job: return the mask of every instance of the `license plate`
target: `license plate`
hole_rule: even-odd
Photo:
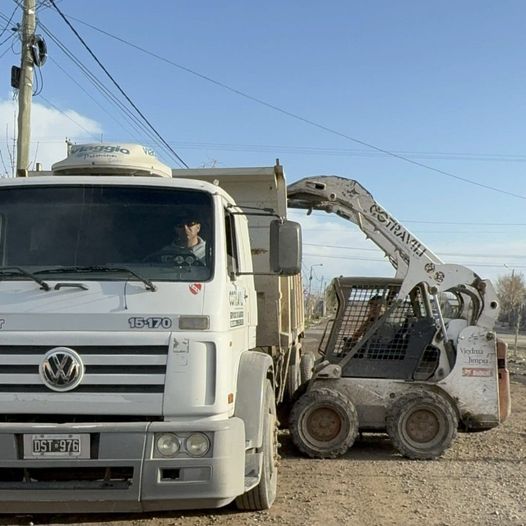
[[[90,458],[90,434],[25,434],[23,438],[24,446],[24,458],[29,458],[33,459],[38,458]]]

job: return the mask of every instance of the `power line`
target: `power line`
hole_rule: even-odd
[[[407,223],[416,223],[435,224],[458,225],[484,226],[526,226],[526,223],[502,223],[480,222],[458,222],[438,221],[416,220],[401,220],[402,222]]]
[[[17,4],[9,18],[6,22],[6,24],[2,31],[0,33],[0,37],[2,37],[9,27],[14,16],[19,7],[19,5]],[[4,42],[0,43],[0,44],[1,45]]]
[[[341,155],[375,157],[379,155],[377,152],[373,152],[357,149],[342,149],[307,146],[277,145],[266,145],[223,143],[193,142],[177,141],[177,144],[181,150],[192,149],[197,150],[208,149],[220,151],[232,151],[274,153],[278,152],[285,153],[297,153],[303,155],[310,153],[316,155]],[[446,159],[460,159],[460,157],[452,157],[458,155],[467,155],[464,160],[485,161],[514,162],[526,162],[526,155],[522,156],[518,154],[491,154],[491,157],[487,157],[483,154],[460,154],[441,152],[432,153],[428,152],[397,152],[418,156],[432,155],[441,156],[435,158]],[[173,145],[175,141],[170,141]]]
[[[171,154],[144,123],[136,117],[136,115],[124,104],[98,79],[96,75],[89,70],[77,57],[50,32],[40,20],[39,23],[48,37],[52,39],[61,50],[81,71],[103,97],[107,99],[110,103],[118,108],[131,126],[140,133],[146,134],[161,150],[166,150],[167,153]],[[107,114],[107,110],[104,110]]]
[[[364,157],[371,157],[376,158],[380,156],[386,157],[379,152],[361,149],[343,148],[333,148],[309,146],[250,144],[195,142],[182,142],[178,141],[179,146],[184,149],[210,149],[220,151],[264,152],[278,152],[292,154],[306,155],[341,156]],[[496,153],[490,154],[467,153],[441,152],[395,151],[396,154],[409,155],[415,158],[450,160],[482,161],[487,162],[491,161],[500,162],[526,162],[526,155],[514,154],[500,154]]]
[[[70,52],[68,48],[57,38],[49,31],[43,22],[39,20],[38,25],[43,31],[57,46],[80,70],[99,92],[104,97],[121,111],[133,130],[132,134],[137,136],[135,132],[146,134],[152,142],[160,151],[164,150],[171,155],[169,151],[135,115],[132,111],[127,108],[86,66]],[[82,90],[107,114],[113,119],[122,127],[122,124],[115,119],[107,109],[103,107],[74,79],[50,55],[49,59]],[[6,16],[0,13],[0,18],[7,20]],[[138,142],[145,142],[140,137]],[[42,1],[38,7],[45,5]],[[62,136],[59,143],[63,142]]]
[[[463,235],[467,234],[472,235],[480,235],[509,234],[516,233],[518,232],[500,231],[491,231],[487,230],[483,231],[447,230],[430,231],[422,230],[415,230],[414,233],[419,235],[424,234],[435,234],[439,235],[446,234],[456,234]],[[304,228],[303,231],[315,231],[319,232],[321,228],[324,233],[343,233],[345,230],[335,229],[326,229],[322,227],[317,228]]]
[[[390,151],[344,133],[270,103],[235,88],[168,59],[130,42],[94,26],[75,17],[71,18],[109,37],[119,41],[182,70],[225,89],[245,98],[297,120],[305,123],[332,134],[392,157],[448,177],[470,184],[493,191],[513,197],[526,200],[526,196],[474,181],[411,159],[403,155]],[[54,0],[50,0],[53,4]]]
[[[402,224],[411,223],[416,223],[440,225],[451,225],[456,226],[460,225],[465,226],[496,226],[500,227],[511,226],[526,226],[526,223],[517,223],[473,222],[436,221],[420,220],[410,220],[402,219],[398,222]],[[305,214],[296,209],[293,209],[288,211],[289,216],[304,217]],[[324,232],[342,232],[342,229],[324,229]],[[312,231],[314,230],[319,231],[320,227],[312,228],[303,228],[304,231]],[[495,232],[484,231],[483,233],[493,233]],[[313,211],[315,216],[319,211]],[[326,213],[320,211],[320,215]],[[470,230],[468,233],[472,233]]]
[[[341,256],[321,254],[307,253],[302,254],[305,256],[320,258],[336,259],[364,261],[373,262],[389,263],[387,260],[375,258],[366,258],[346,256]],[[502,268],[505,264],[493,264],[473,263],[465,266],[474,267]],[[513,268],[526,268],[526,265],[513,265]]]
[[[82,129],[89,135],[93,136],[97,140],[98,140],[98,136],[97,136],[83,126],[66,113],[60,109],[50,101],[41,94],[38,96],[43,99],[45,102],[63,115],[72,122]]]
[[[57,46],[81,71],[97,90],[104,97],[112,104],[118,108],[131,126],[140,133],[146,134],[160,149],[168,152],[164,146],[155,136],[149,128],[135,116],[133,112],[122,102],[76,57],[69,50],[59,39],[52,34],[42,22],[39,22],[40,27],[42,27],[43,31]]]
[[[128,131],[121,122],[112,115],[106,112],[107,111],[81,84],[74,79],[58,62],[51,57],[49,57],[52,62],[74,83],[96,104],[99,108],[110,116],[124,131]],[[64,141],[59,141],[62,142]]]
[[[1,58],[10,50],[8,49],[12,49],[14,38],[17,34],[15,31],[13,34],[12,34],[4,40],[5,41],[0,42],[0,47],[5,43],[7,43],[10,39],[11,41],[11,45],[6,48],[4,52],[0,55],[0,59]]]
[[[64,21],[79,40],[88,52],[97,63],[120,92],[148,126],[170,151],[174,155],[178,162],[182,164],[186,168],[190,168],[183,160],[164,139],[146,117],[135,104],[97,57],[91,49],[72,25],[56,4],[54,0],[49,0],[50,4],[55,8],[59,15]]]
[[[401,219],[398,221],[403,224],[408,223],[437,224],[451,225],[476,226],[526,226],[526,223],[507,223],[497,222],[499,223],[491,222],[470,222],[448,221],[427,220]],[[300,218],[306,216],[305,211],[298,209],[289,209],[289,215],[293,215]],[[322,217],[327,216],[326,212],[315,210],[313,210],[312,215]],[[305,228],[302,230],[319,230],[319,227],[315,228]],[[334,231],[342,231],[340,230],[331,230]]]
[[[330,245],[318,243],[303,243],[304,246],[310,246],[328,248],[332,248],[350,250],[364,251],[373,252],[377,252],[381,249],[373,248],[365,248],[353,247],[342,245]],[[457,257],[480,257],[485,258],[489,257],[494,258],[496,254],[481,254],[465,253],[443,252],[439,252],[436,254],[440,256]],[[526,255],[510,254],[500,254],[499,252],[498,257],[503,258],[526,258]]]
[[[478,226],[526,226],[526,223],[500,223],[482,222],[478,223],[472,222],[458,222],[436,221],[430,221],[408,220],[400,220],[400,223],[406,224],[407,223],[419,223],[426,224],[443,225],[447,225]],[[318,228],[305,228],[302,230],[319,230],[319,226]],[[341,230],[332,229],[326,231],[341,232]],[[289,211],[289,215],[291,215],[291,211]]]

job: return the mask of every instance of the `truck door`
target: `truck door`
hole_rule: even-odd
[[[250,246],[248,242],[248,229],[242,223],[243,217],[225,210],[225,223],[227,266],[229,281],[228,287],[229,293],[229,317],[230,329],[236,332],[240,330],[244,333],[243,337],[245,350],[255,346],[255,328],[257,321],[257,313],[254,305],[250,304],[254,302],[254,286],[251,263]]]

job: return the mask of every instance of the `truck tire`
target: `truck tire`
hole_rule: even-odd
[[[386,421],[386,429],[395,447],[402,455],[411,459],[430,460],[441,456],[445,450],[449,448],[456,436],[458,425],[458,417],[450,402],[440,395],[433,392],[419,392],[417,393],[407,393],[396,400],[388,410]]]
[[[258,485],[237,498],[235,502],[238,509],[256,511],[269,509],[272,505],[276,497],[277,489],[277,471],[278,449],[277,426],[275,395],[271,382],[267,379],[265,387],[265,413],[263,419],[263,439],[261,451],[263,455],[262,470]]]
[[[315,359],[313,354],[309,352],[305,352],[301,357],[300,364],[300,370],[301,384],[308,382],[312,378],[313,374],[313,370],[315,362]]]
[[[356,410],[353,403],[343,394],[333,389],[320,387],[308,391],[299,398],[292,409],[289,428],[291,433],[293,442],[300,451],[311,458],[334,458],[343,454],[352,446],[358,433],[358,419]]]

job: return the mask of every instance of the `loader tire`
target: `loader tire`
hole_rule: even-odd
[[[456,437],[458,425],[458,418],[456,412],[449,401],[439,394],[432,392],[419,392],[417,393],[407,393],[396,400],[388,410],[386,421],[386,429],[395,447],[402,455],[411,459],[429,460],[438,458],[449,448]]]
[[[352,402],[343,394],[333,389],[320,387],[308,391],[297,400],[291,412],[289,429],[291,433],[293,442],[300,451],[311,458],[334,458],[344,454],[353,444],[358,432],[358,419],[356,410]]]
[[[237,509],[244,510],[258,511],[269,509],[272,505],[276,497],[277,491],[277,482],[278,472],[277,468],[278,456],[278,448],[277,425],[275,395],[270,381],[267,379],[265,389],[265,412],[263,420],[263,440],[261,450],[263,455],[262,470],[258,485],[235,499]]]
[[[300,370],[301,384],[308,382],[312,378],[313,374],[313,370],[315,362],[315,359],[313,354],[309,352],[305,352],[301,357],[300,364]]]

